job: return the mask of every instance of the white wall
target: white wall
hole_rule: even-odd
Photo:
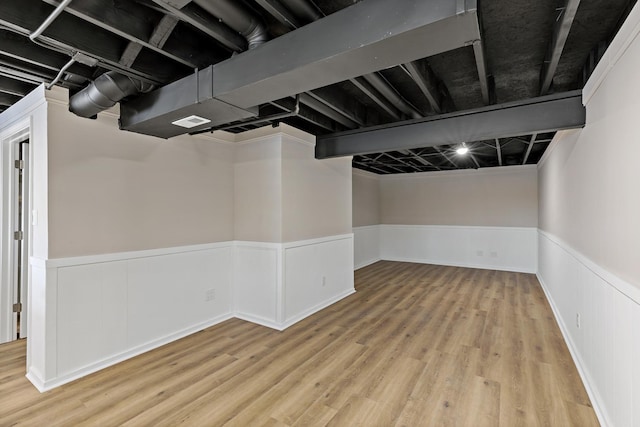
[[[582,130],[559,132],[539,164],[540,222],[538,276],[546,292],[603,426],[635,426],[640,424],[640,285],[640,193],[636,188],[640,178],[637,159],[640,155],[640,131],[637,124],[640,107],[640,37],[640,6],[636,5],[589,80],[583,91],[583,99],[587,112],[586,126]]]
[[[487,227],[453,226],[385,225],[380,225],[380,259],[387,260],[422,263],[534,273],[537,269],[537,242],[536,227]]]
[[[34,301],[42,306],[35,310],[36,315],[48,314],[44,327],[44,334],[48,342],[44,348],[34,353],[36,360],[28,366],[28,377],[41,391],[47,390],[227,319],[233,316],[233,257],[232,242],[207,245],[51,260],[36,265],[39,272],[46,272],[46,287],[37,289],[45,295],[35,297]]]
[[[371,225],[369,226],[353,227],[354,241],[354,268],[359,269],[381,260],[381,256],[380,252],[381,248],[380,225]]]

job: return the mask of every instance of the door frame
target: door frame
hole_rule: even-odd
[[[15,295],[14,281],[16,272],[13,267],[17,254],[13,233],[17,228],[14,214],[16,207],[14,203],[17,199],[16,190],[17,186],[14,160],[20,147],[18,143],[27,140],[31,140],[31,122],[30,118],[15,124],[0,134],[0,186],[2,193],[0,216],[0,343],[16,340],[17,322],[17,316],[13,311],[13,306]],[[28,199],[26,201],[27,209],[24,213],[24,222],[25,226],[23,243],[27,247],[25,254],[28,262],[32,252],[30,210],[32,195],[32,173],[30,168],[25,168]],[[29,267],[24,272],[26,276],[22,286],[23,292],[21,320],[21,337],[28,337],[28,318],[29,298],[28,291],[31,278]],[[29,149],[29,158],[25,159],[27,164],[32,164],[32,153]]]

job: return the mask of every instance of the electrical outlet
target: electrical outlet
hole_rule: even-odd
[[[498,256],[498,252],[496,251],[491,251],[490,254],[491,258],[497,258]]]
[[[210,289],[205,292],[205,301],[211,301],[215,300],[215,289]]]
[[[576,326],[579,330],[581,327],[581,318],[580,313],[576,313]]]
[[[322,287],[325,287],[326,285],[326,276],[322,276],[321,283]]]
[[[476,253],[478,257],[480,257],[484,256],[484,252],[481,250],[477,250]]]

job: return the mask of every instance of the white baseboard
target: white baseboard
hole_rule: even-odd
[[[533,269],[529,268],[511,267],[507,268],[503,265],[481,264],[477,264],[465,262],[453,262],[444,260],[417,258],[395,257],[384,257],[386,261],[402,262],[422,264],[438,265],[445,266],[479,269],[505,271],[534,274],[537,272]]]
[[[602,427],[607,427],[613,425],[608,421],[601,405],[602,399],[598,392],[590,385],[594,383],[585,368],[585,364],[581,357],[565,323],[542,277],[536,273],[537,278],[540,283],[554,315],[571,355],[593,407],[597,417]]]
[[[281,331],[285,329],[281,324],[273,321],[273,320],[263,317],[252,314],[242,313],[236,312],[234,316],[235,318],[276,330]]]
[[[80,368],[75,371],[45,382],[33,372],[28,372],[27,377],[40,392],[45,392],[101,370],[139,355],[185,337],[217,324],[221,323],[234,317],[231,313],[214,318],[208,321],[165,336],[129,350]]]
[[[281,331],[316,313],[355,293],[356,292],[354,288],[352,288],[325,301],[316,305],[307,310],[292,317],[281,324]]]
[[[382,260],[379,258],[375,258],[363,261],[362,261],[354,266],[354,270],[358,270],[362,268],[366,267],[375,263]]]
[[[354,243],[354,249],[353,253],[354,265],[354,269],[357,270],[380,260],[380,225],[371,225],[369,226],[353,227]]]

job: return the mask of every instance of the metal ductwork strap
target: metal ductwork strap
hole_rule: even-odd
[[[87,118],[94,117],[100,112],[112,107],[118,102],[126,97],[151,90],[153,86],[115,72],[111,71],[100,76],[96,79],[88,86],[71,97],[69,101],[69,110],[79,116]]]
[[[266,27],[259,17],[240,3],[234,0],[194,0],[194,3],[221,20],[228,26],[242,35],[247,40],[249,49],[253,49],[269,40],[269,36]]]

